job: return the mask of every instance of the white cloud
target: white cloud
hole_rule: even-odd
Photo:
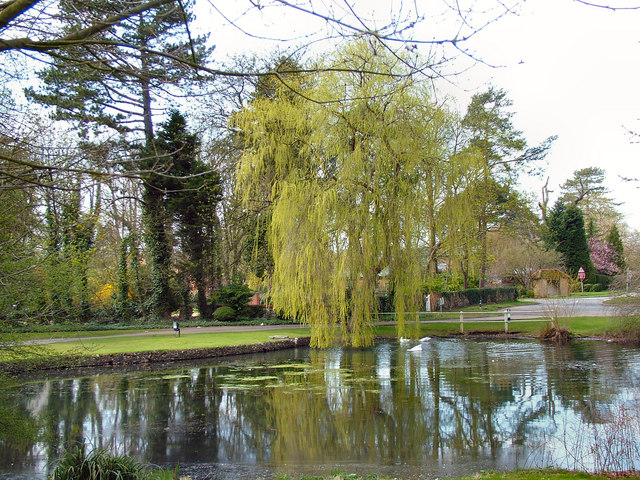
[[[640,31],[640,11],[612,11],[583,5],[571,0],[537,0],[524,3],[520,15],[502,19],[474,40],[473,49],[488,63],[504,65],[500,68],[477,67],[467,76],[459,81],[458,86],[473,90],[482,90],[488,82],[499,88],[506,89],[514,103],[514,122],[532,144],[552,135],[559,135],[548,157],[549,164],[546,173],[550,178],[549,186],[558,193],[558,187],[578,169],[590,166],[602,167],[607,173],[607,182],[612,197],[623,204],[620,208],[632,228],[640,230],[640,211],[637,207],[640,184],[626,184],[620,180],[620,176],[640,178],[640,145],[631,143],[626,129],[640,129]],[[526,187],[538,194],[545,180],[525,182]]]

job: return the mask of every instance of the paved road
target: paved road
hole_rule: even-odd
[[[524,316],[547,317],[552,313],[556,313],[559,316],[612,316],[616,314],[616,307],[602,304],[611,297],[586,297],[584,298],[556,299],[536,299],[523,306],[511,307],[512,315]]]
[[[594,297],[592,298],[551,299],[538,299],[531,301],[527,301],[525,305],[510,307],[512,320],[540,318],[548,317],[553,313],[561,317],[578,316],[612,316],[616,314],[616,308],[602,304],[610,297]],[[297,324],[291,325],[216,326],[200,327],[188,327],[180,329],[182,335],[202,333],[248,331],[265,331],[286,328],[303,328]],[[163,335],[176,335],[172,329],[157,329],[149,331],[90,337],[76,337],[41,339],[24,342],[28,344],[47,344],[71,341],[128,336]],[[467,313],[464,317],[465,322],[473,322],[474,320],[499,321],[503,319],[503,311],[496,313],[479,314]]]

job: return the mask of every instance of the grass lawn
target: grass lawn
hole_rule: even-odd
[[[64,342],[47,345],[40,347],[56,355],[75,354],[85,354],[89,355],[171,350],[179,350],[262,343],[270,341],[269,337],[275,335],[287,335],[291,337],[310,336],[310,329],[290,328],[285,328],[276,330],[258,331],[224,332],[183,334],[179,337],[174,334],[157,334],[138,336],[127,336],[121,335],[117,337],[101,338]]]
[[[21,341],[37,340],[44,339],[71,338],[93,337],[97,337],[115,335],[121,335],[131,333],[137,333],[149,331],[149,329],[138,328],[126,330],[121,329],[113,330],[96,330],[74,331],[46,332],[8,333],[7,337]]]
[[[612,296],[620,294],[616,291],[605,290],[607,291],[593,292],[573,292],[568,295],[572,298],[586,298],[597,297]]]
[[[580,337],[602,336],[615,329],[616,325],[616,319],[611,317],[574,317],[560,320],[560,324],[566,327],[573,334]],[[548,320],[519,321],[515,320],[509,323],[509,333],[530,336],[537,336],[550,325]],[[443,323],[420,323],[420,336],[434,335],[439,336],[456,335],[460,333],[460,325],[458,321]],[[464,333],[504,333],[504,322],[500,321],[488,323],[464,321]],[[395,326],[378,326],[375,335],[383,337],[395,337]]]
[[[605,301],[604,304],[607,305],[630,306],[640,306],[640,296],[618,296]]]

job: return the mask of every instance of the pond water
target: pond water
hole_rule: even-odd
[[[104,371],[89,376],[32,381],[4,394],[6,405],[15,412],[16,422],[28,415],[41,421],[41,439],[22,446],[0,444],[0,478],[45,478],[50,464],[65,445],[81,443],[128,455],[164,467],[180,466],[180,473],[198,479],[242,479],[271,478],[282,472],[294,477],[304,474],[327,475],[336,470],[364,474],[372,472],[408,479],[459,476],[489,469],[553,466],[586,469],[598,468],[608,462],[626,462],[626,467],[638,467],[640,396],[640,353],[637,349],[596,341],[575,341],[564,348],[528,341],[432,339],[419,353],[391,341],[365,350],[335,348],[326,350],[299,349],[174,366],[171,370]],[[629,453],[620,454],[626,444]]]

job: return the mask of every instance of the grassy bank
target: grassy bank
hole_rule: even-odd
[[[135,336],[119,335],[115,337],[103,338],[92,338],[48,344],[39,346],[41,353],[57,355],[100,355],[155,351],[182,350],[256,344],[270,341],[270,336],[281,336],[298,337],[309,336],[309,329],[291,328],[284,328],[275,330],[202,333],[185,334],[178,337],[177,334],[156,334]]]
[[[172,319],[148,321],[141,320],[131,322],[100,322],[74,323],[54,323],[48,324],[26,323],[20,325],[0,324],[0,334],[21,335],[23,340],[36,339],[110,335],[121,333],[125,333],[169,329],[172,324]],[[251,320],[221,322],[210,319],[202,319],[196,316],[188,320],[179,322],[182,328],[195,327],[235,326],[268,325],[295,325],[295,322],[278,318],[258,318]],[[460,311],[467,313],[476,312],[483,314],[490,314],[509,307],[526,305],[526,302],[513,301],[496,304],[491,304],[480,306],[476,305],[441,313],[437,312],[431,312],[427,314],[421,314],[421,320],[458,319]],[[395,313],[379,313],[375,321],[392,321],[395,317]]]

